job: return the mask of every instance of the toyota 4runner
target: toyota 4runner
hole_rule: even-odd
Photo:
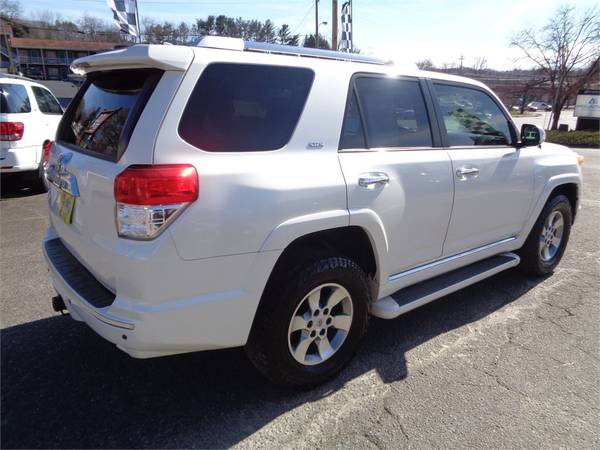
[[[365,332],[369,314],[387,320],[516,265],[532,275],[550,274],[562,258],[577,210],[581,176],[577,154],[562,146],[544,143],[544,131],[530,124],[517,131],[504,105],[483,83],[360,55],[256,43],[229,38],[207,37],[197,47],[141,45],[78,59],[72,67],[87,79],[61,121],[48,166],[50,226],[44,240],[44,251],[58,296],[53,299],[55,310],[66,310],[132,357],[143,358],[244,345],[255,367],[274,381],[288,385],[313,385],[331,378],[350,360]]]

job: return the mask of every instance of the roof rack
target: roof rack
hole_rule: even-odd
[[[244,51],[260,52],[263,53],[287,55],[344,61],[383,65],[391,64],[391,62],[379,58],[351,53],[320,49],[265,43],[249,41],[244,41]]]
[[[205,36],[197,44],[198,47],[223,49],[239,51],[246,51],[273,54],[315,58],[343,61],[382,65],[388,65],[393,62],[378,58],[357,54],[327,50],[257,42],[251,41],[243,41],[242,39],[217,36]]]

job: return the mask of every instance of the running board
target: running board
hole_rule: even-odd
[[[392,319],[439,298],[454,292],[519,264],[520,260],[519,256],[513,253],[503,253],[466,266],[404,288],[389,296],[372,303],[370,310],[372,315],[383,319]]]

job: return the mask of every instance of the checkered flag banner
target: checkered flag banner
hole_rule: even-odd
[[[352,51],[352,8],[351,1],[347,1],[342,5],[341,26],[341,37],[339,47],[339,49],[348,52]]]
[[[112,10],[115,23],[121,32],[138,37],[139,35],[139,27],[137,15],[137,9],[136,0],[107,0],[107,4]]]

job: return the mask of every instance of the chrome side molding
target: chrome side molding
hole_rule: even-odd
[[[492,243],[461,253],[447,257],[401,272],[389,276],[387,281],[395,281],[402,278],[419,272],[425,270],[442,265],[449,262],[465,257],[478,253],[515,240],[516,236],[506,238],[496,242]]]

